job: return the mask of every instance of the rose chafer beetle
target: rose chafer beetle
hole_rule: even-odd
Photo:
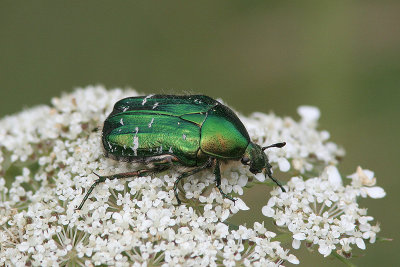
[[[244,125],[230,108],[207,96],[201,95],[150,95],[145,97],[129,97],[121,100],[116,103],[113,110],[104,123],[102,134],[102,141],[106,156],[117,160],[141,163],[145,164],[146,168],[140,170],[106,176],[99,176],[92,185],[77,209],[80,210],[95,187],[107,179],[118,179],[130,177],[144,176],[164,171],[175,165],[186,167],[184,172],[179,175],[174,184],[174,191],[178,204],[182,204],[178,194],[178,183],[184,178],[208,168],[214,168],[215,182],[218,189],[223,197],[235,201],[232,197],[222,191],[221,184],[220,162],[230,160],[241,160],[242,164],[249,165],[252,174],[262,173],[269,177],[284,191],[282,185],[272,177],[271,169],[265,149],[273,147],[283,147],[285,143],[277,143],[266,147],[262,147],[252,142]]]

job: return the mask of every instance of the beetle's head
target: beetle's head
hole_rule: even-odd
[[[283,192],[285,192],[285,190],[282,186],[277,180],[272,177],[271,167],[272,167],[269,163],[268,157],[264,152],[264,150],[269,148],[276,147],[280,148],[286,145],[286,142],[273,144],[269,146],[262,147],[254,143],[250,142],[246,149],[244,154],[241,160],[242,164],[249,165],[250,171],[254,174],[258,173],[263,172],[265,176],[270,178],[280,187]]]

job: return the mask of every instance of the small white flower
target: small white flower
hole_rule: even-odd
[[[303,121],[308,122],[315,122],[318,120],[320,116],[320,112],[318,108],[313,106],[300,106],[297,111],[298,111],[298,113],[301,117]]]
[[[357,172],[353,174],[346,177],[353,179],[355,181],[359,182],[363,185],[368,186],[374,186],[376,183],[376,179],[374,176],[374,172],[371,171],[366,169],[363,169],[359,166],[358,166],[356,171]]]
[[[363,192],[361,194],[362,196],[366,194],[370,197],[375,199],[382,198],[386,196],[386,193],[383,188],[377,186],[373,186],[376,184],[376,179],[374,176],[374,172],[371,171],[366,169],[362,169],[359,165],[356,171],[357,172],[353,174],[346,177],[353,179],[352,180],[352,185],[358,187],[360,187]]]

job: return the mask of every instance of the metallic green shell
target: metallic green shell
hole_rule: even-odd
[[[243,124],[230,108],[220,104],[210,110],[207,117],[202,126],[201,131],[201,136],[200,147],[204,153],[220,158],[233,159],[238,159],[242,157],[250,141],[249,135]]]
[[[115,104],[113,112],[109,115],[111,116],[117,113],[126,112],[130,112],[127,114],[139,113],[160,114],[178,117],[186,114],[206,112],[214,106],[218,104],[219,102],[207,96],[199,95],[185,95],[181,96],[175,95],[151,95],[144,97],[131,97],[120,100]]]
[[[204,154],[219,158],[241,158],[249,142],[249,136],[244,126],[234,113],[228,108],[210,97],[199,95],[178,96],[168,95],[151,95],[146,97],[133,97],[122,99],[116,103],[112,112],[104,123],[102,139],[105,150],[110,154],[117,158],[142,159],[164,155],[173,155],[178,158],[180,163],[185,166],[194,166],[204,163]],[[202,159],[197,156],[203,154]]]
[[[174,155],[187,164],[185,165],[196,165],[196,156],[199,148],[200,130],[198,126],[192,123],[183,120],[178,117],[164,115],[135,113],[135,115],[118,114],[107,120],[107,127],[113,128],[108,134],[103,136],[103,143],[107,151],[120,157],[138,157],[142,158],[158,156],[168,154]]]

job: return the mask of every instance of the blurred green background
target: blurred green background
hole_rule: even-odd
[[[0,116],[17,112],[23,108],[49,102],[52,97],[75,88],[93,84],[102,84],[108,87],[132,87],[143,93],[202,93],[222,99],[245,115],[254,111],[273,112],[281,116],[297,116],[296,107],[306,104],[319,106],[322,113],[320,128],[330,131],[333,140],[346,148],[347,155],[339,167],[343,174],[353,173],[358,165],[375,171],[380,186],[384,187],[388,194],[386,198],[378,200],[362,199],[361,203],[381,224],[383,236],[395,238],[394,242],[385,242],[367,246],[367,251],[355,251],[364,256],[353,260],[358,266],[390,266],[400,262],[397,258],[399,231],[394,229],[399,223],[400,178],[395,173],[398,169],[400,98],[400,1],[305,1],[301,3],[285,1],[205,1],[199,2],[177,1],[0,1]],[[263,220],[258,202],[265,203],[265,187],[259,187],[245,197],[253,211],[246,213],[247,221]],[[316,253],[311,255],[303,249],[293,252],[301,258],[302,266],[334,266],[340,262],[322,258]]]

